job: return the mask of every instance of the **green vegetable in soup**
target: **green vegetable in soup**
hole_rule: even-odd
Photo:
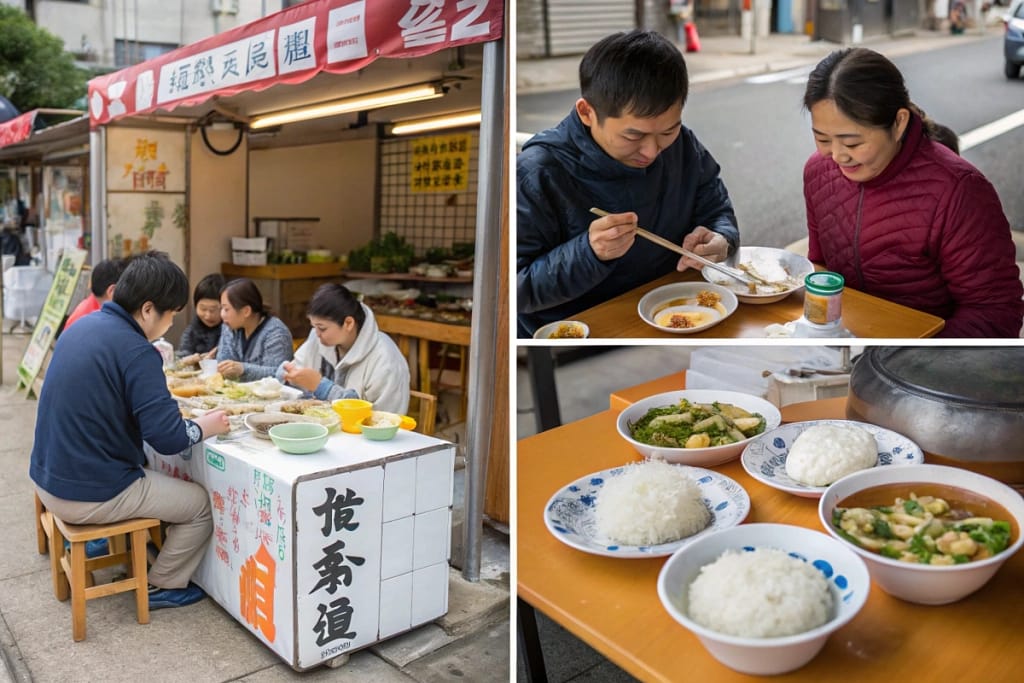
[[[886,557],[904,562],[937,565],[961,564],[986,558],[1005,550],[1010,545],[1011,529],[1009,522],[985,517],[973,517],[965,510],[952,510],[948,502],[941,498],[911,494],[907,500],[897,497],[893,506],[833,508],[832,524],[844,539]]]

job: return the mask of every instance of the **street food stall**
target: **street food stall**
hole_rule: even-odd
[[[241,265],[234,258],[235,246],[270,257],[272,239],[304,244],[306,253],[346,254],[387,232],[398,232],[419,250],[457,240],[474,242],[473,271],[465,280],[477,302],[504,299],[507,286],[494,278],[508,230],[504,177],[508,156],[505,140],[507,89],[503,2],[492,0],[449,3],[313,0],[89,82],[93,261],[146,248],[165,251],[185,269],[193,283],[210,272],[243,273],[236,268],[262,268],[265,279],[286,282],[295,268],[317,266],[316,274],[299,273],[308,297],[317,279],[346,280],[342,262]],[[507,472],[507,423],[491,421],[504,399],[470,381],[466,452],[467,471],[464,578],[478,580],[485,491],[508,489],[507,479],[492,487],[487,470]],[[490,306],[473,308],[469,326],[469,377],[492,377],[507,337],[507,322]],[[276,472],[267,464],[263,472],[295,493],[283,506],[295,528],[299,485],[309,472]],[[260,234],[268,216],[316,218],[286,232]],[[415,449],[368,459],[373,468],[419,451]],[[299,601],[312,587],[300,572],[293,587]],[[444,166],[468,158],[468,171],[455,175]],[[200,458],[229,456],[209,442]],[[490,516],[507,522],[507,509],[487,510]],[[244,499],[257,520],[256,498]],[[329,445],[326,457],[343,456]],[[243,621],[260,638],[258,626]],[[307,666],[305,655],[292,666]]]

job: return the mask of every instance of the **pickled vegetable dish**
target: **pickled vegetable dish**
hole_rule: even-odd
[[[908,497],[895,496],[891,505],[837,507],[833,510],[832,523],[842,537],[863,548],[898,561],[932,565],[955,565],[984,559],[1005,550],[1011,542],[1011,527],[1008,512],[996,513],[1000,518],[987,515],[999,507],[993,503],[977,505],[956,500],[952,495],[919,495],[911,490]]]
[[[739,442],[763,432],[766,427],[766,420],[760,413],[753,413],[732,404],[716,402],[708,404],[695,403],[682,398],[677,404],[653,408],[637,421],[628,425],[632,438],[644,444],[666,447],[691,448],[702,448],[726,445]]]

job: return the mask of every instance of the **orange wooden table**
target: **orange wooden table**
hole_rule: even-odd
[[[778,302],[767,304],[750,304],[740,303],[738,309],[724,321],[704,331],[688,335],[682,335],[660,330],[645,323],[638,314],[637,307],[642,296],[658,287],[677,282],[703,280],[697,272],[691,270],[681,273],[672,273],[573,316],[590,327],[590,338],[667,338],[684,339],[688,337],[722,338],[765,337],[765,329],[770,323],[783,324],[799,319],[803,312],[803,295],[796,292]],[[858,338],[917,338],[934,336],[943,328],[944,322],[941,318],[869,295],[847,287],[842,294],[842,317],[844,326]]]
[[[641,681],[750,681],[758,678],[738,673],[715,661],[691,633],[673,620],[659,603],[655,582],[665,559],[620,559],[587,554],[557,541],[543,525],[543,510],[551,495],[579,477],[639,459],[639,455],[617,435],[615,422],[619,410],[610,410],[518,441],[517,511],[518,597],[538,609]],[[982,590],[955,604],[933,607],[915,605],[892,598],[875,585],[861,614],[831,637],[822,652],[803,669],[771,679],[782,681],[845,681],[890,683],[934,678],[951,681],[1019,681],[1024,664],[1020,635],[1024,630],[1024,553],[1017,553]],[[751,499],[751,513],[746,521],[785,523],[820,530],[815,499],[799,498],[766,486],[748,476],[738,460],[714,468],[743,485]],[[784,422],[844,417],[845,398],[787,405],[781,409]],[[649,390],[651,383],[612,394],[613,405],[666,389]],[[668,381],[669,388],[681,388],[679,374]]]

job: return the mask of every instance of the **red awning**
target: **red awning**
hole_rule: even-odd
[[[425,55],[450,47],[499,39],[502,35],[504,0],[311,0],[128,68],[89,81],[89,110],[91,127],[129,116],[201,103],[213,97],[262,90],[279,83],[301,83],[321,72],[346,73],[362,69],[379,57],[408,58]]]
[[[23,141],[29,138],[33,130],[35,120],[38,110],[33,110],[0,124],[0,148]]]

